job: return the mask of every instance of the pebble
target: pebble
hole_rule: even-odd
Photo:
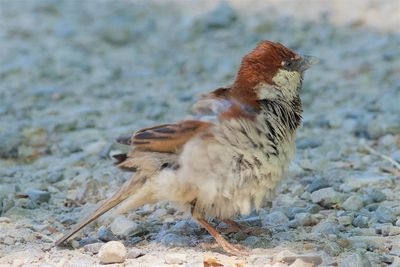
[[[162,244],[166,246],[172,246],[185,247],[190,246],[191,242],[191,238],[187,236],[183,236],[174,234],[173,233],[169,233],[169,234],[164,235],[160,238],[159,239]]]
[[[88,238],[84,238],[79,241],[79,247],[82,247],[89,244],[98,243],[99,240],[97,238],[89,237]]]
[[[11,219],[7,217],[0,217],[0,223],[10,223],[11,221]]]
[[[218,5],[215,9],[205,16],[204,20],[206,27],[211,28],[221,28],[230,26],[237,18],[236,12],[233,9],[229,4],[228,2],[224,1],[220,1],[219,0]]]
[[[94,243],[88,244],[84,246],[83,247],[84,251],[87,252],[91,253],[92,254],[98,254],[100,249],[103,245],[103,243],[97,242],[98,243]]]
[[[10,237],[11,236],[7,236],[2,240],[2,244],[3,243],[6,245],[14,245],[15,243],[15,242],[14,238]]]
[[[339,224],[347,226],[347,225],[351,225],[353,221],[354,217],[353,215],[343,215],[345,216],[340,216],[337,218],[339,223]]]
[[[381,202],[385,200],[386,200],[386,196],[381,190],[374,188],[365,188],[364,191],[367,194],[366,201],[370,203],[376,203]]]
[[[343,201],[344,196],[343,194],[336,191],[331,187],[327,187],[329,188],[325,188],[315,191],[311,194],[311,198],[313,203],[316,203],[325,207],[330,207],[334,205],[339,204]]]
[[[391,188],[393,184],[393,179],[389,176],[384,174],[366,173],[360,173],[349,177],[345,179],[344,183],[348,185],[354,191],[361,188],[372,187],[377,186],[387,188]]]
[[[168,264],[182,264],[187,261],[187,255],[183,253],[169,253],[165,255],[165,262]]]
[[[363,215],[359,215],[355,217],[352,223],[355,227],[365,228],[368,227],[369,223],[369,221],[368,217],[367,217]]]
[[[56,183],[64,179],[64,173],[60,171],[56,171],[49,173],[48,177],[47,175],[46,181],[51,184]]]
[[[97,236],[98,234],[98,239],[105,242],[115,240],[117,240],[117,238],[110,229],[104,226],[102,226],[98,229]]]
[[[134,247],[132,247],[132,248],[128,250],[127,257],[127,259],[134,259],[139,257],[145,254],[141,249]]]
[[[327,179],[323,178],[318,178],[314,180],[313,180],[311,184],[307,187],[307,191],[311,193],[315,191],[319,190],[323,188],[329,187],[329,181]]]
[[[385,247],[385,241],[386,243],[385,237],[377,236],[353,236],[346,238],[350,241],[350,245],[351,245],[353,249],[361,249],[359,248],[371,250],[380,249],[384,249]]]
[[[282,250],[274,257],[274,261],[277,262],[285,263],[290,264],[294,263],[297,259],[299,259],[307,263],[310,263],[316,266],[320,265],[322,262],[322,257],[317,254],[311,254],[313,253],[307,254],[297,254],[292,252],[288,250]]]
[[[343,202],[342,207],[343,209],[349,211],[356,211],[360,210],[363,206],[363,200],[361,196],[357,195],[354,195],[349,197]]]
[[[289,266],[292,267],[312,267],[316,266],[314,264],[310,262],[306,262],[301,259],[297,259]]]
[[[345,257],[341,260],[341,265],[339,266],[346,267],[356,267],[354,266],[370,267],[372,266],[368,259],[364,254],[360,253],[353,253]]]
[[[35,203],[40,203],[47,202],[50,200],[51,196],[52,195],[48,192],[40,190],[34,189],[30,189],[32,190],[28,190],[27,193],[28,197]]]
[[[283,212],[279,211],[275,211],[268,214],[268,212],[262,219],[261,217],[262,222],[262,226],[274,226],[272,227],[280,226],[284,226],[288,224],[289,223],[289,219],[288,218]]]
[[[128,236],[138,229],[138,224],[130,220],[129,220],[123,216],[119,216],[114,219],[115,220],[111,223],[110,228],[112,233],[117,236]]]
[[[315,225],[316,221],[313,218],[310,213],[296,213],[294,219],[300,224],[298,225],[304,226],[308,226]]]
[[[258,244],[260,240],[258,236],[248,236],[243,242],[243,244],[247,247],[254,247]]]
[[[331,234],[336,235],[339,233],[338,224],[334,222],[328,221],[322,221],[313,227],[312,232],[314,233],[318,233],[326,235],[330,235]]]
[[[322,142],[319,140],[312,138],[302,138],[304,139],[297,140],[296,143],[296,147],[299,149],[305,149],[314,148],[318,147],[322,145]]]
[[[391,225],[392,224],[386,224],[379,226],[377,224],[376,230],[377,228],[377,233],[382,235],[385,236],[395,236],[400,234],[400,227]]]
[[[159,219],[163,217],[168,213],[166,209],[162,208],[155,210],[152,214],[148,216],[148,221],[159,221],[162,219]]]
[[[1,133],[0,131],[0,158],[17,158],[18,156],[18,150],[20,145],[22,141],[22,139],[21,135],[16,132],[5,132]]]
[[[105,264],[116,263],[121,263],[125,261],[127,255],[127,251],[125,247],[121,242],[115,241],[110,241],[103,245],[100,249],[98,255],[99,253],[99,258],[101,263]]]
[[[14,194],[17,188],[16,189],[16,185],[4,184],[0,184],[0,198],[5,198],[12,197]]]
[[[380,206],[376,209],[375,214],[376,219],[377,217],[378,222],[385,223],[394,222],[396,219],[396,215],[392,209],[387,207],[381,206]]]
[[[176,234],[180,234],[189,235],[193,234],[197,231],[199,230],[199,225],[193,221],[191,220],[181,220],[171,227],[170,232],[172,232]]]
[[[396,161],[400,163],[400,150],[395,150],[397,151],[394,151],[391,155],[392,158]]]

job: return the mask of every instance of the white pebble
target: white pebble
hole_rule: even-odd
[[[107,264],[108,263],[121,263],[125,261],[127,253],[127,251],[125,247],[121,242],[115,241],[110,241],[105,244],[100,248],[99,252],[99,256],[101,263]]]
[[[185,262],[186,262],[186,254],[180,253],[170,253],[165,255],[165,262],[168,264],[181,264]]]

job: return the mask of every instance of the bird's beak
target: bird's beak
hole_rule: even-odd
[[[302,72],[308,69],[312,66],[316,64],[320,61],[317,57],[305,55],[303,55],[299,61],[298,64],[299,71]]]

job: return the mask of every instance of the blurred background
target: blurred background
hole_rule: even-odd
[[[23,222],[25,226],[18,228],[0,223],[0,257],[12,251],[23,250],[40,241],[21,238],[31,234],[28,229],[53,237],[78,220],[82,211],[108,196],[128,177],[113,167],[110,155],[122,149],[113,142],[118,136],[130,134],[139,128],[184,119],[198,95],[232,82],[242,57],[263,40],[277,41],[297,51],[321,58],[321,63],[306,73],[302,97],[304,105],[304,123],[298,135],[296,160],[291,168],[291,181],[281,190],[289,195],[273,204],[278,207],[293,204],[293,198],[311,202],[292,190],[293,186],[307,188],[315,179],[340,193],[366,195],[360,188],[366,187],[384,192],[388,207],[399,213],[397,185],[392,182],[399,177],[400,150],[400,4],[398,0],[270,1],[142,1],[124,0],[112,1],[0,0],[0,214],[15,224]],[[348,181],[361,178],[358,188]],[[378,223],[375,217],[365,217]]]

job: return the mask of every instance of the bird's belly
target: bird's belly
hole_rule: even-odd
[[[276,186],[282,179],[284,175],[284,168],[280,159],[274,159],[268,158],[253,150],[252,153],[239,153],[232,157],[232,153],[230,159],[230,165],[222,164],[218,167],[218,161],[210,162],[211,170],[223,170],[215,176],[215,172],[213,173],[203,174],[213,180],[206,179],[209,184],[205,183],[200,188],[197,198],[196,209],[205,216],[216,217],[223,219],[232,217],[238,215],[244,215],[248,214],[254,209],[258,209],[264,204],[272,199],[274,195]]]
[[[194,193],[193,198],[189,201],[196,200],[195,212],[205,216],[224,218],[230,218],[236,215],[244,215],[250,213],[254,208],[258,209],[267,201],[271,200],[274,194],[276,187],[284,176],[291,157],[283,150],[275,156],[266,154],[264,150],[251,148],[245,149],[238,149],[232,146],[226,145],[219,142],[207,143],[203,143],[202,140],[192,140],[185,148],[181,156],[180,167],[178,175],[181,184],[189,186]]]

